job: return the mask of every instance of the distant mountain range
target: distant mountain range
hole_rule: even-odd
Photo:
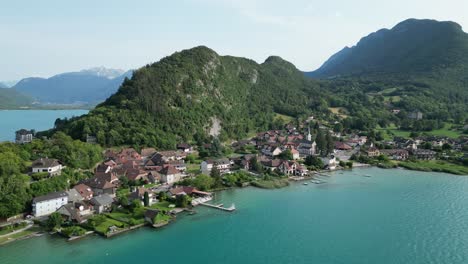
[[[100,67],[74,72],[64,73],[53,76],[49,78],[42,78],[34,77],[22,79],[15,85],[11,89],[24,95],[31,97],[36,103],[43,104],[95,104],[105,100],[112,94],[115,93],[125,78],[131,77],[133,71],[126,71]]]
[[[309,76],[320,78],[331,78],[364,75],[397,74],[414,75],[451,70],[456,70],[461,73],[468,68],[468,34],[463,31],[460,25],[454,22],[441,22],[434,20],[428,20],[408,19],[398,24],[391,29],[381,29],[363,38],[354,47],[346,47],[332,56],[316,71],[305,73]]]
[[[33,99],[30,97],[20,93],[13,89],[5,88],[0,88],[0,109],[8,109],[13,108],[28,107],[33,103]]]

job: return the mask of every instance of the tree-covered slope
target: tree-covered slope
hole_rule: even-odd
[[[367,110],[361,108],[358,100],[365,101],[371,100],[375,107],[401,109],[407,112],[414,111],[422,111],[427,119],[442,121],[450,120],[459,123],[463,123],[467,117],[468,109],[468,34],[462,31],[461,27],[453,22],[441,22],[433,20],[422,20],[410,19],[400,23],[391,29],[382,29],[360,40],[358,44],[351,48],[346,48],[334,55],[317,70],[306,74],[311,77],[323,79],[328,90],[337,96],[331,105],[351,109],[358,109],[350,112],[354,117]],[[384,124],[391,119],[382,120]]]
[[[111,145],[134,144],[173,148],[177,141],[186,140],[204,141],[210,134],[219,132],[221,138],[240,138],[246,136],[248,132],[267,129],[273,121],[275,112],[294,116],[305,115],[320,107],[321,94],[316,82],[307,78],[291,64],[278,57],[269,57],[262,65],[248,59],[228,56],[221,56],[206,47],[197,47],[176,53],[157,62],[135,71],[133,77],[124,81],[118,92],[99,105],[87,115],[69,121],[57,123],[57,130],[63,130],[77,139],[84,139],[87,134],[96,135],[100,144]]]
[[[453,22],[441,22],[433,20],[425,20],[409,19],[398,24],[391,29],[382,29],[363,38],[354,46],[350,48],[347,47],[334,55],[317,70],[307,74],[313,77],[333,77],[355,75],[384,74],[425,74],[436,71],[450,69],[466,70],[468,66],[468,34],[463,31],[460,25]]]

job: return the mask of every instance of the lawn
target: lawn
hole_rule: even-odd
[[[161,201],[163,202],[159,202],[154,204],[149,207],[149,208],[162,210],[169,211],[173,209],[169,207],[171,203],[167,201]]]
[[[122,222],[114,219],[108,218],[107,217],[106,221],[95,227],[95,230],[100,233],[105,234],[109,231],[109,227],[114,226],[119,227],[117,228],[122,228],[126,225]]]
[[[444,161],[407,161],[403,162],[399,162],[399,166],[412,170],[426,171],[443,172],[460,175],[468,175],[468,167]]]
[[[12,239],[16,239],[24,237],[32,234],[36,232],[38,232],[42,230],[40,227],[36,227],[34,226],[29,229],[18,233],[13,234],[9,236],[1,237],[0,240],[0,244],[1,244],[7,241]]]
[[[23,228],[27,226],[27,224],[26,222],[22,222],[22,223],[16,226],[14,225],[5,226],[1,228],[0,232],[0,236],[5,235],[7,234]]]
[[[169,215],[158,213],[154,222],[154,224],[166,223],[170,221],[171,217]]]

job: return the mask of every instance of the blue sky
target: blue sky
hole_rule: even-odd
[[[176,51],[204,44],[221,54],[248,57],[262,63],[269,55],[278,55],[293,63],[301,70],[313,70],[320,66],[328,57],[345,46],[352,46],[362,37],[381,28],[388,28],[407,18],[431,18],[439,20],[452,20],[468,28],[468,1],[458,0],[435,1],[429,0],[394,0],[390,1],[362,0],[345,1],[285,0],[203,0],[159,1],[89,0],[69,1],[65,0],[17,1],[0,0],[0,80],[13,80],[31,76],[47,77],[58,73],[100,66],[125,69],[136,68],[155,61]]]

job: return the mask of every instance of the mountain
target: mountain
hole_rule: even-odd
[[[7,85],[1,82],[0,83],[0,89],[10,88],[7,86]]]
[[[308,76],[322,78],[338,77],[354,75],[400,74],[411,75],[424,74],[449,69],[466,72],[468,65],[468,36],[456,22],[441,22],[434,20],[428,20],[408,19],[398,24],[391,29],[381,29],[363,38],[353,47],[346,47],[332,56],[318,70],[307,73]]]
[[[357,117],[365,123],[372,122],[371,109],[388,109],[399,109],[404,111],[398,117],[382,115],[378,121],[382,127],[391,123],[416,130],[423,123],[431,122],[439,127],[445,122],[452,122],[462,125],[468,117],[468,36],[457,23],[426,20],[409,19],[398,24],[391,29],[382,29],[363,38],[354,46],[350,48],[346,47],[331,57],[320,68],[313,72],[305,73],[307,76],[321,79],[324,86],[338,97],[331,103],[335,107],[340,107],[346,110],[350,116]],[[404,118],[406,113],[420,110],[428,121],[413,122]],[[367,120],[362,118],[363,114],[371,118]],[[428,129],[435,126],[423,125]],[[368,129],[374,124],[367,124]]]
[[[88,135],[96,135],[99,143],[105,145],[149,145],[164,148],[174,148],[176,143],[182,141],[194,141],[203,142],[211,135],[219,136],[221,139],[245,137],[249,132],[270,128],[274,121],[276,113],[297,117],[310,115],[320,104],[320,100],[324,95],[319,92],[319,87],[316,82],[307,78],[295,66],[279,57],[269,57],[262,65],[248,59],[229,56],[221,56],[209,48],[203,46],[178,52],[151,65],[146,66],[135,71],[132,78],[124,82],[117,92],[85,116],[56,123],[56,130],[64,131],[75,139],[83,139]],[[308,96],[314,93],[318,96]]]
[[[32,103],[32,98],[18,92],[13,89],[5,88],[0,88],[0,109],[7,109],[25,107],[29,107]]]
[[[108,69],[101,67],[75,72],[65,73],[59,74],[49,78],[24,78],[11,88],[15,90],[32,97],[42,104],[90,104],[101,102],[115,92],[126,77],[131,77],[132,71],[125,72],[122,70]]]

